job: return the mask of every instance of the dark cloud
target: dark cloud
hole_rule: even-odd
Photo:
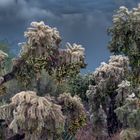
[[[119,6],[124,5],[130,8],[137,6],[139,0],[0,0],[0,39],[7,38],[10,42],[14,42],[13,49],[18,50],[16,43],[24,41],[23,33],[29,25],[31,21],[38,21],[43,20],[51,26],[56,26],[59,30],[62,36],[64,45],[67,42],[75,42],[83,44],[86,49],[86,53],[87,57],[88,65],[87,69],[92,70],[99,65],[101,61],[107,60],[109,56],[109,52],[107,49],[107,44],[109,39],[106,33],[107,28],[111,25],[111,21],[113,13]]]

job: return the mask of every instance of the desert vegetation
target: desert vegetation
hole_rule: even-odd
[[[86,67],[85,56],[86,58],[84,46],[75,43],[73,44],[68,43],[64,46],[61,45],[61,37],[58,30],[47,25],[43,21],[39,22],[32,22],[30,26],[24,34],[27,42],[19,43],[20,51],[16,57],[11,54],[4,44],[0,44],[0,100],[0,140],[7,140],[81,140],[136,140],[140,139],[140,31],[140,6],[129,11],[126,7],[121,6],[117,11],[113,17],[112,26],[108,28],[108,34],[110,35],[110,39],[108,45],[111,55],[107,62],[103,62],[94,72],[85,74],[79,72]]]

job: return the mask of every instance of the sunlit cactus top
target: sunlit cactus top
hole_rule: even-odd
[[[139,3],[137,8],[133,8],[133,9],[129,11],[127,7],[123,6],[121,6],[117,12],[117,14],[113,16],[113,22],[115,23],[119,23],[129,21],[130,19],[138,21],[140,21],[140,15],[139,17],[140,11],[140,5]]]
[[[27,29],[29,30],[24,33],[25,37],[27,37],[29,46],[30,44],[34,46],[35,45],[40,45],[44,44],[44,47],[50,46],[52,46],[60,42],[57,42],[61,40],[60,34],[59,36],[59,32],[56,28],[52,28],[47,25],[45,25],[43,21],[39,22],[33,22],[31,23],[31,27]],[[46,42],[46,46],[45,45]]]
[[[103,62],[102,64],[101,62],[101,66],[97,68],[95,72],[93,74],[96,81],[96,82],[100,82],[105,80],[109,80],[109,77],[115,81],[113,82],[121,80],[120,79],[120,77],[123,77],[125,73],[125,69],[126,70],[128,69],[129,61],[127,57],[120,55],[113,55],[115,56],[111,56],[109,60],[109,63],[108,64]]]
[[[25,43],[19,43],[20,46],[22,46],[22,51],[21,49],[20,55],[22,56],[28,53],[30,53],[31,56],[32,54],[32,53],[36,56],[40,56],[44,55],[44,56],[48,54],[49,53],[51,53],[49,49],[50,48],[54,47],[58,46],[61,40],[61,38],[59,34],[59,32],[56,28],[52,28],[47,25],[45,25],[43,21],[39,22],[33,22],[31,23],[31,27],[29,28],[28,29],[24,34],[24,35],[27,39],[27,42]],[[34,54],[33,52],[34,50]]]

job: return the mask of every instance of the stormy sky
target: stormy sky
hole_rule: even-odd
[[[19,49],[18,42],[22,42],[25,40],[23,34],[23,33],[30,24],[30,22],[35,21],[39,21],[43,20],[47,24],[53,27],[54,26],[58,28],[62,37],[62,45],[68,42],[73,43],[75,42],[83,45],[86,49],[86,60],[88,64],[86,71],[88,72],[94,70],[98,66],[99,66],[102,61],[106,61],[109,57],[110,54],[107,48],[107,46],[109,39],[107,35],[107,29],[112,23],[112,16],[119,7],[123,5],[129,8],[137,7],[138,3],[140,3],[140,0],[0,0],[0,40],[7,40],[11,46],[11,50],[18,53]]]

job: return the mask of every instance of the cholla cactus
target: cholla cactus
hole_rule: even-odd
[[[100,89],[101,87],[104,91],[106,87],[107,88],[109,88],[105,85],[108,84],[112,87],[112,88],[120,83],[125,76],[126,72],[128,72],[128,69],[129,61],[127,57],[119,55],[115,55],[117,56],[111,56],[108,64],[104,63],[101,63],[101,66],[95,70],[94,74],[93,72],[93,77],[95,78],[95,82],[99,85],[100,85]]]
[[[131,74],[132,80],[134,85],[139,85],[140,83],[140,44],[140,36],[139,32],[140,24],[140,3],[137,8],[133,8],[132,10],[127,10],[129,9],[124,6],[121,6],[113,17],[113,24],[111,28],[110,27],[109,32],[112,38],[111,39],[109,46],[110,51],[114,53],[115,54],[125,54],[123,55],[129,56],[128,57],[130,61],[130,65],[132,68],[132,76]]]
[[[40,74],[42,69],[45,69],[50,75],[53,71],[53,69],[55,69],[58,65],[59,54],[58,47],[61,40],[61,38],[57,29],[56,28],[52,28],[47,25],[45,25],[43,21],[39,22],[33,22],[32,21],[31,26],[25,33],[25,37],[27,38],[27,42],[21,43],[19,44],[22,48],[19,55],[19,59],[20,59],[24,60],[24,64],[19,66],[21,67],[19,69],[15,74],[17,79],[20,81],[24,81],[23,83],[27,84],[25,86],[29,85],[29,83],[33,83],[31,81],[35,76],[37,80],[38,78],[39,73]]]
[[[39,66],[39,62],[45,63],[47,65],[48,62],[51,61],[56,60],[54,59],[58,57],[58,48],[57,48],[61,40],[61,38],[57,29],[56,28],[52,28],[47,25],[45,25],[43,21],[39,22],[32,22],[30,28],[27,29],[29,30],[25,32],[25,37],[27,38],[27,42],[25,43],[21,43],[22,49],[20,55],[20,57],[26,57],[28,63],[30,64],[37,63],[35,67],[39,69],[40,66],[41,68],[41,63]],[[53,56],[56,55],[55,57]]]
[[[11,121],[9,127],[9,128],[13,130],[14,133],[20,132],[21,131],[25,133],[25,139],[28,140],[36,140],[40,139],[44,140],[45,138],[50,139],[56,139],[61,139],[61,133],[63,132],[64,128],[65,117],[63,115],[61,111],[61,107],[47,100],[46,98],[37,96],[35,92],[29,91],[24,91],[17,94],[11,99],[11,103],[8,105],[0,107],[0,118],[5,119],[9,121]],[[12,121],[11,119],[12,117]]]
[[[133,137],[135,133],[133,135],[134,130],[138,131],[138,133],[140,132],[139,115],[140,117],[139,110],[140,110],[139,105],[140,89],[139,91],[140,79],[140,35],[139,31],[140,25],[140,3],[137,8],[134,8],[130,10],[127,8],[123,6],[120,7],[117,12],[113,17],[113,24],[111,28],[110,27],[109,32],[112,38],[111,39],[109,46],[110,51],[114,53],[115,54],[121,54],[125,55],[129,58],[130,64],[129,69],[130,67],[130,72],[128,76],[128,79],[131,83],[124,81],[118,85],[118,89],[115,91],[118,92],[117,99],[119,102],[120,107],[116,108],[116,113],[119,119],[122,123],[124,129],[122,134],[124,138],[121,138],[122,140],[127,139],[136,139]],[[132,132],[127,129],[132,130]],[[125,128],[127,127],[128,129]]]
[[[69,93],[63,93],[65,94],[61,94],[58,99],[58,103],[62,106],[62,110],[64,114],[65,115],[67,116],[66,121],[66,131],[70,133],[71,134],[76,134],[77,130],[86,124],[86,113],[79,97],[77,96],[72,97]]]
[[[89,86],[89,90],[87,90],[87,95],[89,99],[90,106],[90,110],[93,117],[94,116],[92,120],[93,124],[93,130],[96,131],[99,126],[99,133],[100,134],[102,135],[103,130],[107,129],[106,125],[107,127],[108,125],[108,130],[109,134],[115,133],[118,128],[118,123],[116,115],[114,112],[114,111],[116,107],[116,95],[118,94],[116,90],[118,88],[118,84],[120,84],[125,78],[128,71],[128,68],[129,62],[127,57],[119,55],[115,55],[117,56],[111,56],[108,64],[106,63],[101,63],[101,66],[95,70],[95,71],[92,76],[95,81],[95,85],[91,85]],[[103,115],[99,115],[99,110],[101,110],[101,105],[104,112],[104,113],[107,117],[107,121],[103,121],[102,124],[103,128],[99,125],[101,125],[101,123],[98,124],[96,120],[100,118],[102,120]]]

